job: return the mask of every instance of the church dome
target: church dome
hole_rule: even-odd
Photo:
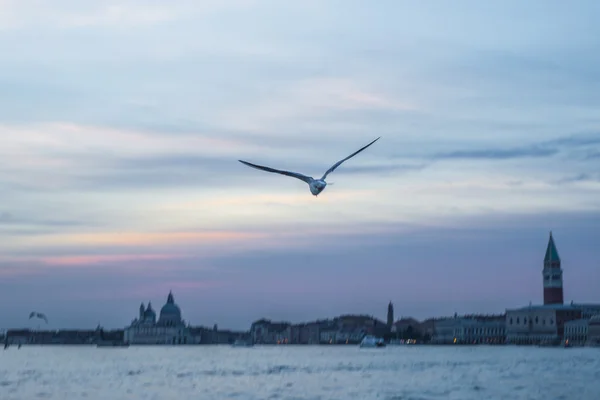
[[[168,296],[166,304],[162,307],[160,312],[159,323],[163,325],[177,325],[181,323],[181,313],[180,309],[177,304],[175,304],[173,296],[171,291]]]

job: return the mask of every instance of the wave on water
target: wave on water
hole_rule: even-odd
[[[11,349],[0,353],[0,400],[56,399],[179,399],[294,399],[427,400],[564,399],[597,400],[600,392],[600,352],[596,349],[555,349],[496,347],[457,348],[425,346],[416,348],[394,347],[365,351],[353,346],[326,347],[310,346],[256,346],[251,350],[225,346],[163,347],[135,346],[111,352],[93,347],[25,346],[18,350]]]

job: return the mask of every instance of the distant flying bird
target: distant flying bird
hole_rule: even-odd
[[[29,319],[36,317],[42,319],[47,323],[48,323],[48,321],[46,317],[43,313],[33,312],[31,312],[29,316]]]
[[[379,137],[370,143],[343,159],[334,164],[320,179],[315,179],[312,177],[306,176],[302,174],[288,171],[280,170],[264,166],[257,165],[252,163],[241,160],[237,160],[240,162],[251,167],[269,172],[276,173],[300,179],[308,184],[311,192],[314,196],[318,196],[325,188],[327,186],[326,177],[331,173],[345,161],[353,157],[370,146],[381,138]]]

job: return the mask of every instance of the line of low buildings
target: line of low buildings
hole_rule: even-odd
[[[389,332],[389,327],[386,323],[371,316],[361,315],[344,315],[331,319],[325,319],[307,323],[293,324],[286,322],[275,322],[265,319],[258,320],[251,325],[250,332],[253,343],[258,344],[358,344],[365,335],[383,336]]]
[[[3,342],[7,345],[22,345],[26,344],[47,345],[51,344],[62,345],[86,345],[95,344],[107,341],[116,342],[123,342],[123,330],[116,330],[106,331],[99,327],[94,330],[41,330],[19,329],[8,330],[4,335]]]
[[[158,319],[151,303],[140,305],[138,316],[132,320],[131,324],[123,329],[110,331],[105,331],[99,327],[94,330],[59,330],[53,331],[45,330],[13,329],[6,332],[3,339],[5,346],[30,344],[41,345],[90,345],[106,343],[125,343],[133,345],[190,345],[213,344],[230,344],[239,339],[247,339],[249,332],[236,332],[228,330],[218,330],[216,325],[211,328],[199,326],[191,326],[182,319],[180,307],[175,303],[174,295],[170,292],[167,297],[167,301],[161,309]]]

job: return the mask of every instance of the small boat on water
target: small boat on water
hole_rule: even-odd
[[[383,339],[370,335],[366,335],[362,340],[359,345],[359,347],[363,348],[364,347],[368,348],[379,347],[384,347],[386,346],[383,340]]]
[[[253,344],[251,340],[236,339],[232,345],[234,347],[253,347]]]

